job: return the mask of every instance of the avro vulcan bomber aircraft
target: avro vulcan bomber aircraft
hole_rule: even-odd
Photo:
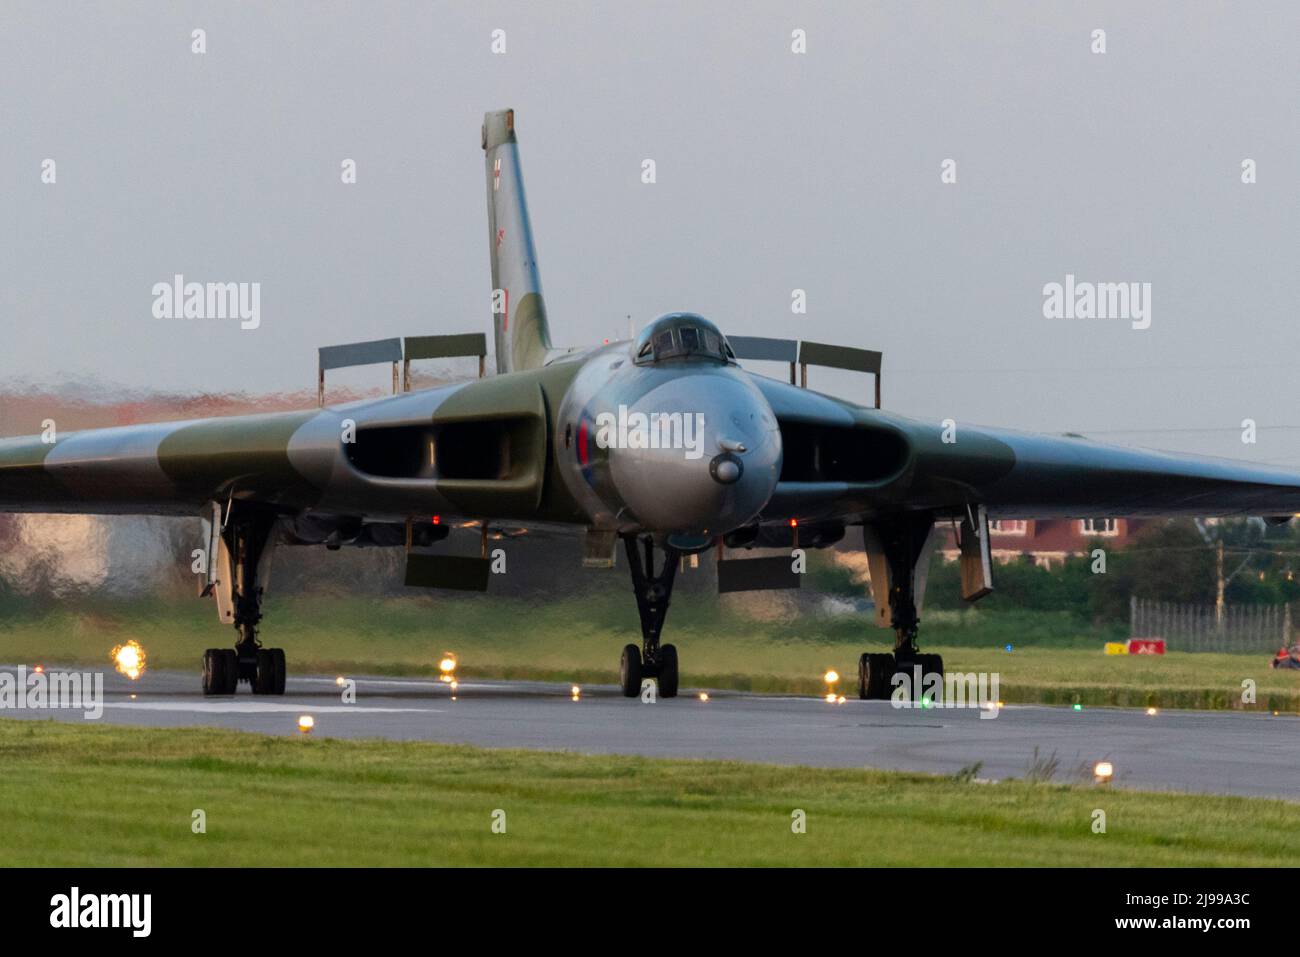
[[[588,348],[553,347],[526,206],[512,110],[487,114],[483,123],[496,376],[313,410],[97,429],[60,435],[52,445],[35,436],[0,439],[0,511],[204,516],[210,533],[207,591],[238,636],[233,648],[210,649],[204,655],[203,690],[226,695],[247,680],[256,694],[284,692],[284,652],[262,646],[258,636],[269,555],[277,544],[406,546],[408,585],[486,589],[489,560],[439,553],[451,524],[477,522],[485,537],[488,527],[568,525],[585,530],[585,564],[609,567],[622,541],[641,619],[641,641],[622,648],[621,682],[624,695],[637,696],[644,678],[656,679],[661,697],[674,697],[679,681],[677,650],[660,637],[681,555],[717,550],[720,590],[797,587],[796,551],[837,543],[850,525],[860,528],[876,604],[875,623],[894,631],[894,652],[863,654],[858,670],[861,697],[887,697],[895,669],[942,673],[942,660],[918,648],[919,614],[930,553],[945,522],[959,527],[963,598],[974,601],[992,589],[988,519],[1249,514],[1284,519],[1300,509],[1300,474],[1242,463],[1104,446],[1079,437],[1022,434],[952,422],[921,421],[825,395],[741,368],[738,358],[782,358],[794,363],[868,369],[875,353],[805,342],[788,354],[783,340],[729,339],[711,322],[691,312],[669,312],[632,339]],[[727,558],[752,547],[785,549],[775,558]],[[421,355],[448,355],[435,340]]]

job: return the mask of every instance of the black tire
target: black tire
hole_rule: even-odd
[[[223,693],[224,681],[220,671],[221,667],[220,649],[206,649],[203,655],[202,680],[202,691],[205,696]]]
[[[237,653],[234,649],[218,649],[218,657],[220,664],[219,671],[222,677],[222,690],[216,693],[232,695],[237,691],[239,676],[239,665]]]
[[[270,652],[273,665],[273,678],[270,693],[276,695],[283,695],[285,692],[287,671],[285,654],[283,649],[273,648]]]
[[[677,696],[679,684],[678,655],[674,644],[667,644],[660,647],[660,655],[658,681],[658,696],[666,698],[673,698]]]
[[[931,705],[939,704],[943,697],[943,665],[942,656],[935,654],[917,654],[900,664],[899,668],[907,674],[912,701],[919,703],[930,693],[930,687],[934,683],[930,676],[938,674],[938,689],[929,698]],[[916,667],[920,667],[920,684],[916,682]]]
[[[890,680],[895,670],[894,655],[885,653],[863,653],[859,660],[859,697],[864,700],[883,700],[890,697]]]
[[[274,666],[269,649],[259,649],[256,653],[256,669],[251,688],[254,694],[268,694],[272,693],[274,678]]]
[[[623,648],[620,664],[620,682],[623,695],[630,698],[637,697],[640,693],[642,678],[642,666],[640,650],[635,644],[628,644]]]

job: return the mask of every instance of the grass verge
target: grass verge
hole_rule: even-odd
[[[823,770],[746,764],[497,750],[435,744],[275,737],[204,729],[148,729],[0,719],[0,750],[7,772],[0,780],[0,863],[7,865],[111,866],[406,865],[862,865],[1213,866],[1290,865],[1294,857],[1296,804],[1276,800],[1160,794],[1021,781],[981,784],[969,778],[873,771]],[[793,811],[806,812],[806,834],[792,833]],[[1106,811],[1106,834],[1092,832],[1095,809]],[[492,833],[493,811],[505,811],[506,833]],[[192,833],[194,810],[204,811],[207,833]]]

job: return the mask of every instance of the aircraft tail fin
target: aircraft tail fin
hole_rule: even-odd
[[[544,363],[551,344],[519,161],[513,109],[485,113],[482,133],[487,179],[487,197],[493,309],[497,371],[501,373],[541,367]]]

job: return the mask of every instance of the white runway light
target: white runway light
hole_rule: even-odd
[[[297,721],[297,727],[300,733],[309,734],[314,729],[315,723],[314,717],[310,715],[300,715]]]
[[[1113,765],[1108,761],[1101,761],[1096,764],[1094,768],[1094,776],[1097,783],[1102,784],[1106,784],[1110,782],[1113,777],[1114,772]]]

